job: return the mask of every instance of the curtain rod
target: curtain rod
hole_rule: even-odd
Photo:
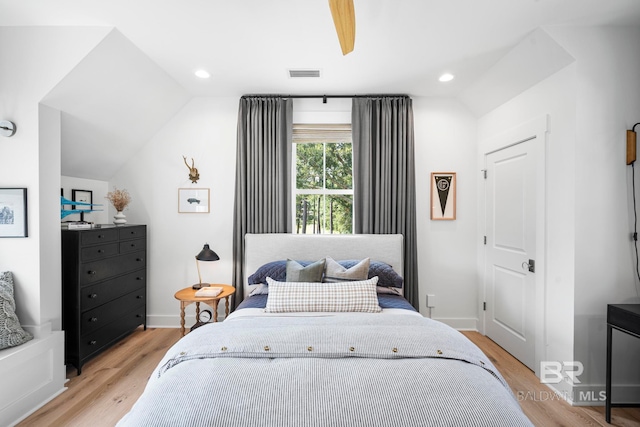
[[[409,98],[409,96],[405,94],[384,94],[344,95],[298,95],[268,94],[256,94],[254,95],[245,95],[241,96],[242,99],[246,98],[259,97],[272,97],[295,98],[319,98],[323,99],[323,103],[326,103],[328,98],[356,98],[379,97],[398,97]]]

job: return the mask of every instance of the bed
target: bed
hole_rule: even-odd
[[[194,330],[169,349],[151,376],[143,394],[117,426],[461,426],[531,426],[505,381],[487,357],[463,335],[442,323],[423,317],[404,300],[395,275],[400,276],[403,268],[402,235],[311,236],[283,234],[247,235],[245,239],[245,301],[222,322],[205,325]],[[354,280],[340,276],[358,270],[364,271],[364,266],[378,275]],[[307,282],[308,274],[315,274],[319,260],[324,260],[322,277],[329,282]],[[286,278],[303,277],[305,281],[282,281],[283,262],[286,270]]]

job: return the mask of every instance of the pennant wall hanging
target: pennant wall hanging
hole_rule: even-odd
[[[456,177],[456,173],[452,172],[433,172],[431,175],[431,220],[456,220],[456,190],[457,186]]]

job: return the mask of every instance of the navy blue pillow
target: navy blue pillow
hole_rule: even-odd
[[[403,287],[403,278],[395,272],[391,266],[383,262],[371,260],[370,263],[368,278],[378,276],[378,286],[401,288]],[[263,265],[247,279],[249,284],[267,284],[266,278],[270,277],[274,280],[284,282],[286,281],[286,260],[273,261]],[[362,260],[339,260],[338,263],[347,269],[352,267]],[[296,261],[305,267],[315,261]]]
[[[369,279],[376,276],[378,277],[378,286],[385,287],[403,288],[403,279],[390,265],[380,261],[371,260],[369,268],[368,277]],[[345,268],[348,269],[360,262],[362,260],[341,260],[337,262]]]
[[[286,260],[280,260],[267,263],[258,268],[258,270],[248,277],[248,284],[267,284],[266,278],[270,277],[274,280],[282,282],[286,282]],[[304,266],[310,265],[311,261],[296,261]]]

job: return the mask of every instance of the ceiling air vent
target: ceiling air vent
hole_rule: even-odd
[[[289,72],[289,76],[292,78],[308,77],[312,77],[316,78],[320,77],[320,70],[314,69],[316,70],[310,69],[290,69]]]

